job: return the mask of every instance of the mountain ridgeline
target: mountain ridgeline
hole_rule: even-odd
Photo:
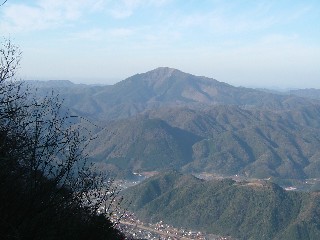
[[[244,182],[236,182],[230,179],[211,181],[200,180],[191,175],[184,175],[174,171],[170,171],[148,179],[125,191],[125,196],[131,203],[129,207],[137,216],[146,221],[156,222],[162,220],[175,226],[193,229],[215,234],[228,235],[238,239],[257,239],[261,240],[282,239],[320,239],[320,196],[319,192],[307,193],[286,191],[277,185],[266,181]]]
[[[64,105],[74,113],[93,122],[100,127],[94,128],[95,137],[89,145],[88,151],[91,161],[98,163],[99,167],[119,174],[135,172],[171,169],[178,169],[184,172],[208,172],[228,175],[239,174],[250,177],[263,178],[274,177],[290,179],[319,178],[320,174],[320,120],[320,102],[313,97],[299,97],[293,92],[285,94],[277,94],[248,88],[236,87],[209,78],[188,74],[172,68],[158,68],[147,73],[137,74],[111,86],[93,86],[64,83],[65,87],[54,87],[55,82],[50,82],[50,87],[38,86],[39,92],[46,92],[52,88],[57,91],[64,100]]]
[[[320,239],[320,193],[316,192],[320,184],[320,100],[315,89],[296,90],[285,93],[232,86],[207,77],[196,76],[169,68],[158,68],[147,73],[137,74],[111,86],[94,86],[72,83],[68,81],[31,82],[30,86],[37,89],[39,95],[43,97],[52,91],[58,92],[60,97],[64,99],[63,109],[68,108],[75,115],[80,116],[78,124],[92,132],[86,148],[89,159],[99,169],[120,178],[134,178],[134,173],[155,171],[163,172],[123,191],[126,201],[132,203],[128,208],[144,221],[156,222],[161,220],[172,225],[242,239],[274,240],[279,239]],[[313,192],[286,191],[272,182],[279,182],[283,185],[290,185],[294,182],[303,182],[308,183],[315,182],[312,188]],[[263,179],[238,182],[230,179],[205,181],[194,177],[198,173],[204,174],[211,173],[224,176],[239,175],[241,179]]]
[[[65,100],[65,104],[83,116],[90,118],[102,120],[110,120],[130,117],[148,110],[157,109],[161,107],[171,107],[184,106],[196,108],[201,108],[214,105],[235,105],[245,107],[256,107],[268,109],[287,110],[311,104],[316,102],[315,100],[298,97],[294,95],[281,95],[269,93],[253,89],[241,87],[235,87],[210,78],[188,74],[175,69],[165,67],[161,67],[145,73],[135,75],[113,85],[105,86],[93,86],[80,84],[76,84],[72,87],[68,81],[63,81],[63,86],[67,86],[62,88],[58,81],[49,81],[47,86],[41,82],[38,84],[32,81],[32,85],[40,89],[50,91],[52,88],[57,90],[62,98]]]
[[[163,170],[169,167],[179,169],[186,172],[212,172],[226,175],[241,174],[249,177],[266,178],[271,176],[285,178],[315,178],[319,176],[320,166],[319,136],[320,132],[317,120],[320,116],[320,108],[308,109],[301,111],[295,111],[277,112],[253,110],[245,110],[235,106],[218,106],[206,111],[185,109],[165,109],[123,120],[114,122],[98,132],[96,140],[92,142],[89,148],[90,155],[93,160],[114,165],[123,170],[128,168],[134,171],[142,171]]]

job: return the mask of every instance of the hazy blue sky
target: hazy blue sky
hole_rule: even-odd
[[[23,60],[20,72],[22,78],[33,79],[68,79],[76,82],[99,83],[113,83],[137,73],[145,72],[160,66],[167,66],[197,75],[203,75],[237,86],[297,87],[302,88],[311,87],[320,88],[320,0],[314,0],[154,0],[10,0],[0,8],[0,35],[6,37],[10,36],[23,50]]]

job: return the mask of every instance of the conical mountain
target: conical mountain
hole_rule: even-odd
[[[178,104],[185,105],[195,103],[207,105],[224,104],[247,105],[262,105],[265,101],[269,99],[270,104],[280,107],[281,101],[287,99],[284,96],[271,94],[248,88],[236,87],[230,85],[211,78],[189,74],[176,69],[165,67],[161,67],[144,73],[134,75],[114,85],[105,92],[100,95],[109,99],[109,102],[127,102],[139,104],[146,104],[147,106],[172,105]],[[274,99],[270,98],[272,95]]]
[[[188,172],[212,172],[222,174],[245,174],[246,176],[264,178],[269,176],[294,179],[319,177],[320,168],[320,144],[319,101],[290,95],[282,95],[245,88],[235,87],[210,78],[192,75],[175,69],[162,67],[142,74],[137,74],[111,86],[88,86],[61,88],[61,95],[65,100],[64,104],[79,115],[102,127],[94,131],[100,135],[93,142],[90,153],[91,159],[128,171],[142,170],[140,171],[160,170],[172,167]]]
[[[97,95],[96,97],[108,99],[108,103],[115,104],[120,102],[125,103],[131,103],[144,105],[148,108],[156,106],[180,104],[201,103],[210,104],[215,103],[215,96],[225,88],[234,88],[227,84],[221,83],[213,79],[191,75],[175,69],[165,67],[161,67],[145,73],[134,75],[114,85],[106,91]]]
[[[261,108],[282,110],[285,109],[294,109],[301,106],[312,105],[316,100],[300,98],[292,95],[282,95],[270,93],[248,88],[236,87],[230,85],[211,78],[189,74],[176,69],[165,67],[161,67],[148,72],[134,75],[116,84],[109,86],[92,86],[77,88],[74,92],[68,88],[64,89],[59,89],[61,95],[66,101],[66,105],[78,113],[83,116],[106,120],[124,118],[138,114],[148,110],[157,109],[161,107],[173,107],[182,106],[192,108],[202,108],[215,105],[236,105],[248,108],[257,107]]]

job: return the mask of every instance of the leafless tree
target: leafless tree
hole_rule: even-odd
[[[8,1],[6,0],[0,4],[1,7],[3,5]]]
[[[84,211],[89,215],[96,216],[103,210],[104,216],[110,218],[119,207],[119,203],[122,199],[118,195],[119,191],[113,180],[92,171],[91,167],[87,163],[87,158],[83,151],[88,141],[86,137],[91,135],[86,128],[82,127],[78,117],[70,115],[68,111],[64,108],[58,96],[53,93],[49,96],[40,99],[21,82],[14,79],[21,59],[21,51],[9,40],[5,40],[0,49],[0,177],[2,181],[0,188],[0,213],[1,217],[0,225],[15,222],[9,228],[15,239],[19,239],[20,229],[27,225],[29,234],[34,237],[43,224],[50,224],[53,209],[65,213],[61,215],[61,219],[68,219],[68,214],[72,215],[74,211],[61,211],[65,209],[74,209],[79,212]],[[17,187],[16,191],[11,191],[13,186]],[[6,200],[11,195],[11,201]],[[33,225],[27,224],[32,221]]]

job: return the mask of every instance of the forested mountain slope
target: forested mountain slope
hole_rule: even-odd
[[[32,82],[32,86],[38,88],[38,92],[43,94],[52,90],[57,91],[64,100],[64,107],[69,108],[72,113],[87,119],[81,122],[91,128],[95,137],[88,149],[91,160],[99,163],[99,167],[114,172],[123,172],[159,170],[171,168],[179,169],[185,172],[209,172],[227,175],[240,174],[251,177],[264,178],[272,176],[283,178],[318,178],[320,174],[320,154],[318,146],[320,145],[320,101],[291,95],[270,93],[248,88],[236,87],[205,77],[192,75],[175,69],[162,67],[142,74],[137,74],[111,86],[91,86],[64,81],[60,84],[56,81],[49,81],[48,84]]]
[[[256,107],[270,109],[294,109],[297,107],[313,104],[317,100],[305,99],[292,95],[288,96],[269,93],[248,88],[236,87],[230,85],[207,77],[197,76],[179,71],[180,70],[165,67],[161,67],[145,73],[135,75],[113,85],[107,86],[95,86],[76,84],[72,87],[68,81],[64,81],[63,88],[53,81],[49,82],[47,87],[42,83],[38,85],[32,82],[33,86],[37,86],[40,91],[56,90],[65,101],[65,105],[86,117],[102,120],[106,120],[124,118],[135,115],[151,109],[157,109],[160,107],[185,106],[196,108],[220,104],[227,105],[236,105],[244,107]]]
[[[186,227],[211,233],[229,235],[239,239],[275,239],[288,240],[319,239],[320,235],[320,193],[306,193],[285,191],[275,184],[263,181],[249,182],[238,182],[228,179],[216,181],[206,181],[198,179],[190,175],[183,175],[175,171],[171,171],[151,178],[125,191],[125,197],[132,202],[129,207],[133,211],[142,219],[155,222],[161,220],[175,226]]]
[[[183,108],[162,109],[119,121],[114,121],[97,133],[96,137],[89,146],[90,156],[94,162],[99,162],[112,169],[117,168],[122,170],[141,171],[161,170],[170,168],[179,169],[186,172],[209,172],[227,175],[239,174],[251,177],[263,178],[274,177],[299,179],[304,178],[312,178],[320,176],[320,137],[319,121],[320,117],[320,107],[316,106],[288,111],[272,111],[245,109],[235,106],[217,106],[204,110],[198,110]]]

